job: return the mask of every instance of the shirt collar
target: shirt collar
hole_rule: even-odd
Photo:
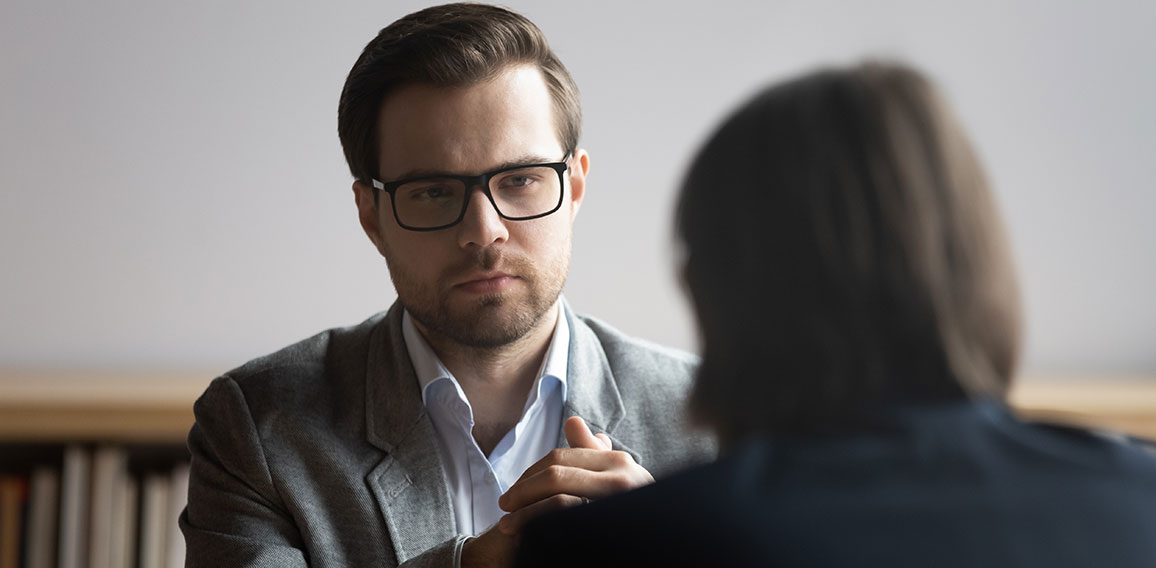
[[[563,302],[560,298],[555,304],[557,312],[557,321],[552,340],[549,346],[526,406],[527,409],[533,404],[535,400],[543,395],[549,387],[549,381],[545,381],[545,377],[552,377],[557,381],[562,395],[561,399],[564,404],[566,400],[566,380],[568,369],[568,359],[570,343],[570,329],[563,306]]]
[[[417,329],[407,309],[403,314],[402,323],[402,330],[407,350],[417,378],[422,395],[423,404],[429,405],[430,386],[442,379],[450,380],[464,400],[464,396],[456,380]],[[557,321],[551,341],[526,404],[527,409],[542,395],[551,382],[542,380],[546,377],[552,377],[557,381],[562,392],[562,402],[566,401],[566,382],[570,337],[570,330],[563,306],[563,301],[559,298],[554,307],[557,313]]]

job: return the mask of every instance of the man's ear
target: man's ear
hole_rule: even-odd
[[[352,186],[358,211],[359,220],[362,227],[367,236],[384,258],[385,255],[380,220],[377,204],[374,195],[376,190],[356,180]]]
[[[571,205],[571,215],[572,221],[576,215],[585,196],[586,179],[590,168],[590,160],[588,152],[580,148],[575,150],[571,160],[569,169],[571,193],[570,197]]]

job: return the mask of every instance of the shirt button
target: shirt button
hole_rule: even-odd
[[[496,479],[495,475],[491,472],[487,472],[484,476],[484,480],[486,484],[492,485],[496,483]]]

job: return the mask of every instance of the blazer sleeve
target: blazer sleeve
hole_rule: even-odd
[[[214,381],[194,406],[195,421],[188,438],[191,461],[188,503],[178,522],[186,540],[186,568],[229,566],[260,567],[308,567],[301,535],[293,519],[283,505],[269,471],[260,437],[240,387],[231,377],[223,376]]]
[[[214,381],[194,406],[195,421],[188,438],[191,461],[188,503],[178,522],[186,540],[186,568],[232,566],[240,567],[303,568],[309,566],[307,547],[297,523],[281,498],[268,466],[262,441],[242,390],[233,377],[223,376]],[[445,568],[458,566],[462,546],[467,537],[459,535],[403,562],[403,568]],[[395,559],[383,559],[382,566],[394,565]]]

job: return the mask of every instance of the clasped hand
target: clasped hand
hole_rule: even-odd
[[[645,485],[653,482],[653,477],[626,452],[613,450],[609,437],[604,434],[594,435],[580,417],[571,417],[563,426],[570,448],[555,449],[525,471],[522,475],[499,500],[499,507],[510,513],[501,519],[497,527],[506,535],[515,535],[528,520],[545,512],[583,503],[587,499],[597,499]]]
[[[563,426],[570,448],[555,449],[525,471],[521,476],[498,501],[500,508],[508,512],[495,527],[478,537],[467,542],[463,551],[462,565],[503,564],[512,557],[512,549],[516,542],[515,537],[526,522],[545,512],[572,506],[639,487],[653,482],[653,477],[626,452],[613,450],[610,438],[604,434],[594,434],[580,417],[570,417]]]

